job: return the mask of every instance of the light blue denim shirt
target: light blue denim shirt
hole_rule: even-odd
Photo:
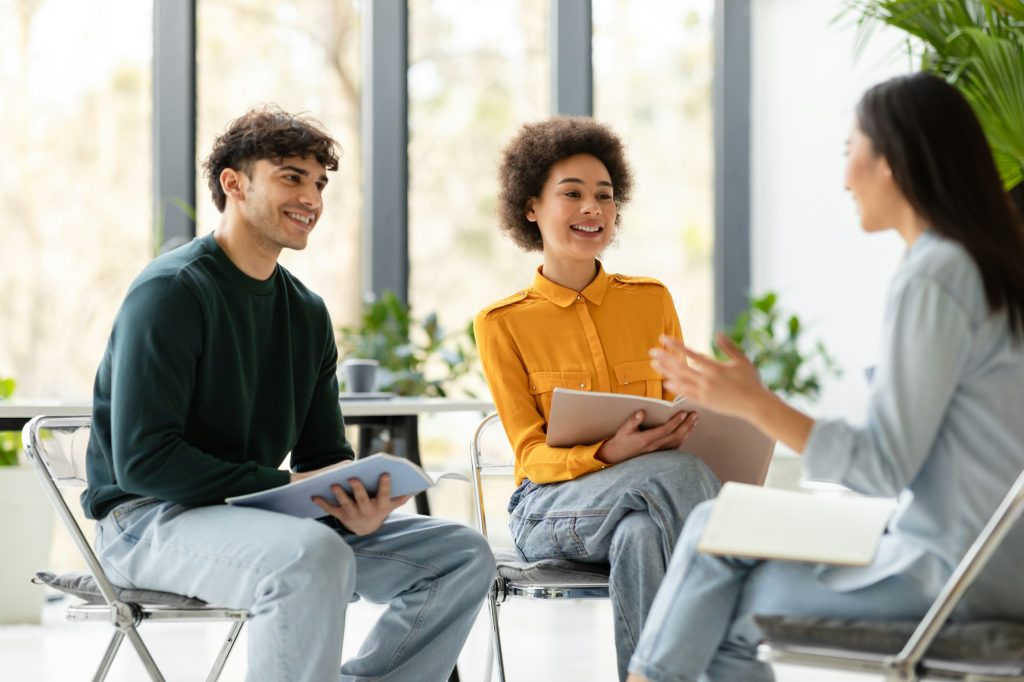
[[[990,315],[979,270],[962,246],[928,231],[917,240],[906,255],[892,282],[883,329],[882,351],[873,378],[867,421],[862,428],[837,420],[817,420],[805,449],[804,473],[807,478],[837,482],[863,494],[899,497],[899,507],[872,565],[864,569],[824,567],[816,575],[834,589],[851,590],[874,583],[897,572],[909,575],[931,594],[938,591],[1024,466],[1024,348],[1013,345],[1006,313]],[[998,559],[975,592],[982,610],[996,607],[1024,615],[1024,533],[1015,531],[1004,544]]]

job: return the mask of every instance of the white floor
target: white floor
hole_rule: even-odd
[[[607,602],[563,602],[556,604],[515,600],[501,607],[507,676],[511,682],[614,682],[615,672],[610,609]],[[109,638],[109,626],[98,624],[79,624],[64,622],[61,602],[46,605],[42,625],[0,626],[0,678],[6,682],[64,682],[90,679]],[[157,662],[161,666],[169,682],[203,680],[226,632],[226,626],[194,624],[149,624],[141,630]],[[487,614],[482,613],[468,640],[458,665],[463,682],[476,682],[485,679],[484,668],[488,642]],[[352,655],[379,612],[379,607],[359,603],[351,605],[344,655]],[[870,677],[782,667],[776,670],[778,682],[854,682],[870,680]],[[148,678],[130,646],[125,643],[109,676],[110,682],[137,682]],[[242,681],[245,674],[245,631],[221,679],[225,682]]]

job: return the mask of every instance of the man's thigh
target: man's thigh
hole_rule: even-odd
[[[480,570],[486,573],[493,572],[492,553],[485,539],[476,530],[460,524],[425,516],[392,513],[377,532],[364,536],[357,536],[344,530],[339,530],[340,535],[353,551],[357,568],[355,593],[369,602],[386,603],[399,594],[450,573],[467,564],[480,564]]]
[[[314,563],[323,566],[336,566],[339,573],[353,562],[351,552],[337,533],[316,521],[255,509],[228,506],[188,507],[165,502],[155,502],[134,508],[129,504],[115,509],[97,525],[97,549],[103,563],[114,582],[123,585],[183,594],[228,607],[247,608],[251,606],[259,583],[267,577]]]

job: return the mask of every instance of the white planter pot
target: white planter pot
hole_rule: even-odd
[[[53,534],[54,512],[34,471],[27,467],[0,467],[0,623],[39,623],[45,596],[45,589],[29,581],[36,571],[46,568]]]

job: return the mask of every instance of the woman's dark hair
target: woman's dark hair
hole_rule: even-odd
[[[220,174],[227,167],[249,174],[252,162],[265,159],[279,163],[283,158],[312,156],[329,171],[337,171],[339,159],[339,145],[323,128],[319,122],[309,117],[290,114],[273,105],[268,105],[251,110],[229,123],[225,132],[216,138],[211,153],[204,162],[203,168],[214,203],[220,212],[225,211],[226,197],[220,183]]]
[[[498,210],[502,228],[524,251],[540,251],[543,247],[541,234],[536,224],[526,219],[528,200],[540,196],[552,165],[561,160],[577,154],[592,155],[602,162],[609,174],[612,183],[615,206],[620,210],[629,201],[632,190],[632,173],[625,156],[624,147],[618,136],[608,127],[588,117],[556,117],[543,121],[524,125],[503,151],[498,176],[500,189]],[[620,212],[615,220],[618,225],[621,216]]]
[[[1024,224],[1003,187],[988,144],[978,121],[966,100],[955,88],[936,76],[922,72],[890,79],[868,90],[857,105],[856,112],[859,129],[871,140],[875,152],[886,158],[896,184],[912,206],[938,234],[960,243],[975,261],[982,278],[989,310],[994,313],[1006,309],[1012,336],[1019,342],[1024,342]]]

